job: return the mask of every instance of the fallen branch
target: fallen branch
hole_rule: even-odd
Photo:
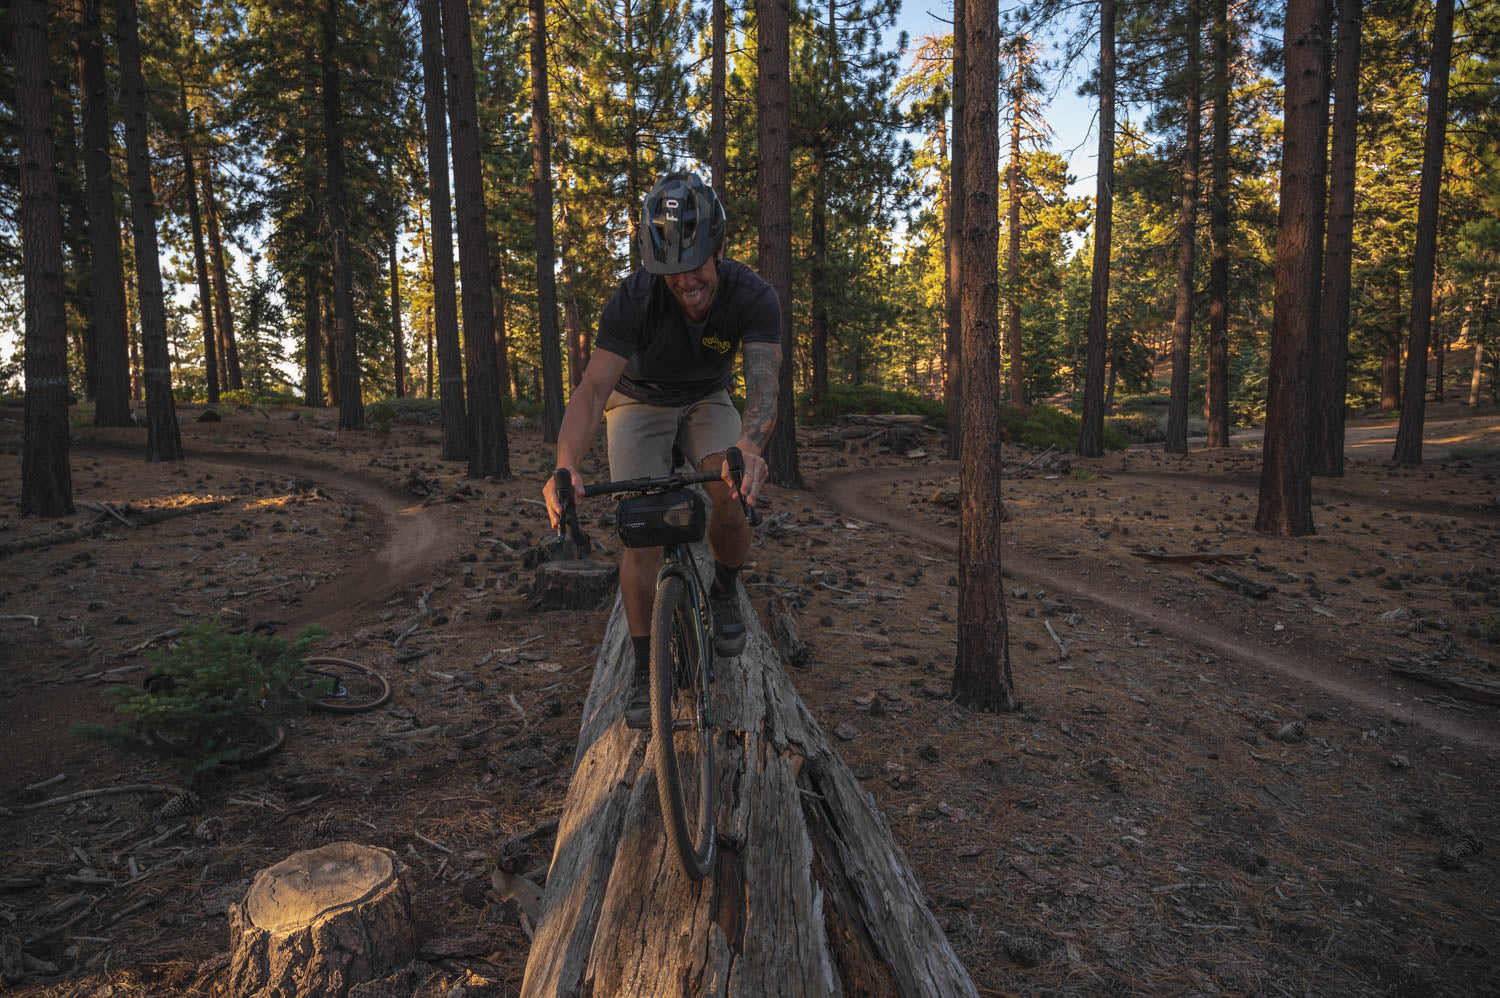
[[[134,526],[131,523],[123,514],[113,507],[105,503],[98,503],[83,501],[79,501],[78,505],[97,512],[111,516],[120,521],[124,525],[128,527]]]
[[[160,640],[166,640],[175,637],[181,633],[181,628],[172,628],[151,636],[138,644],[126,649],[123,653],[126,655],[133,654]]]
[[[103,532],[111,524],[107,519],[90,524],[51,534],[19,540],[0,546],[0,558],[26,551],[89,538]],[[136,510],[126,506],[129,518],[125,520],[127,526],[134,527],[150,525],[180,516],[217,510],[235,501],[234,497],[168,508]]]
[[[181,788],[169,785],[141,783],[81,791],[37,803],[22,805],[19,809],[25,811],[36,810],[52,806],[67,804],[99,796],[123,793],[150,792],[160,793],[170,796],[177,796],[185,793]]]
[[[40,619],[39,616],[23,614],[14,614],[10,615],[0,615],[0,621],[7,620],[29,620],[34,627],[38,627]]]
[[[1069,656],[1068,649],[1063,641],[1058,635],[1051,624],[1050,620],[1044,619],[1044,626],[1048,633],[1059,648],[1061,658],[1066,660]]]
[[[1226,563],[1243,561],[1246,556],[1242,553],[1213,551],[1170,553],[1159,550],[1133,550],[1131,553],[1140,558],[1155,562],[1178,563]]]
[[[1226,568],[1218,571],[1208,570],[1199,571],[1202,576],[1245,596],[1257,599],[1264,599],[1268,597],[1270,592],[1270,587],[1254,582]]]

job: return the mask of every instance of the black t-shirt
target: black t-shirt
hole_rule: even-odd
[[[745,264],[726,259],[718,263],[718,287],[708,315],[702,324],[690,324],[664,279],[640,268],[623,281],[607,303],[601,317],[596,346],[628,360],[615,389],[633,399],[656,405],[681,406],[698,401],[731,384],[734,356],[741,343],[766,342],[780,344],[780,304],[774,289]]]

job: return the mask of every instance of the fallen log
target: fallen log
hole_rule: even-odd
[[[1438,688],[1448,690],[1456,696],[1476,702],[1490,704],[1500,704],[1500,683],[1481,679],[1437,672],[1404,665],[1391,665],[1388,670],[1395,675],[1419,681]]]
[[[748,641],[738,660],[718,663],[714,693],[714,753],[719,789],[716,865],[703,881],[691,881],[667,848],[644,733],[626,728],[621,715],[629,688],[629,632],[618,598],[604,635],[584,713],[572,776],[522,987],[523,998],[584,995],[641,996],[964,996],[978,993],[934,918],[887,823],[797,695],[767,634],[745,600]]]
[[[181,506],[139,509],[126,504],[122,508],[124,513],[113,507],[95,511],[100,519],[92,523],[58,532],[15,541],[0,546],[0,558],[26,551],[93,537],[112,527],[117,520],[131,527],[150,525],[181,516],[222,509],[236,500],[232,498],[208,501]],[[86,508],[94,509],[94,504],[81,503]]]

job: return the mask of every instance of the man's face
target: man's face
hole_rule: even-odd
[[[668,286],[690,321],[695,323],[702,322],[706,317],[714,298],[718,282],[717,264],[721,254],[717,253],[694,271],[664,276]]]

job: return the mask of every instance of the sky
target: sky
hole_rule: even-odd
[[[1060,81],[1054,76],[1047,80],[1050,102],[1044,115],[1053,132],[1049,145],[1050,150],[1068,160],[1070,173],[1075,179],[1068,189],[1070,195],[1092,197],[1095,191],[1095,165],[1097,149],[1096,108],[1092,102],[1076,95],[1081,79],[1076,73]],[[951,32],[952,0],[904,0],[895,28],[909,35],[909,50],[915,48],[921,35],[942,35]],[[1056,53],[1048,46],[1044,51],[1043,59],[1054,60]],[[1002,15],[1015,4],[1002,3]]]

